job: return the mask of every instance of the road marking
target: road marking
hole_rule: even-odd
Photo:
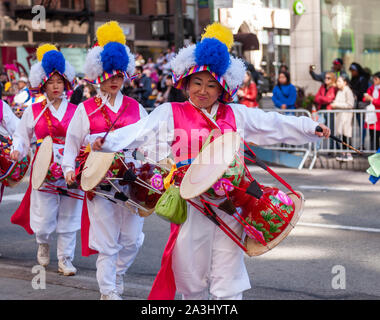
[[[26,193],[18,193],[16,194],[4,195],[2,201],[21,201],[23,198],[25,194]]]
[[[380,233],[380,229],[374,228],[357,227],[353,226],[334,225],[324,224],[313,223],[299,222],[297,225],[309,227],[325,228],[334,229],[346,230],[355,231],[369,232],[376,233]]]
[[[298,186],[298,188],[306,190],[314,190],[331,191],[354,191],[353,189],[342,187],[333,187],[321,186],[305,185],[302,185]]]

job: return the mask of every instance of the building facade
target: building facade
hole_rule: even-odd
[[[310,66],[314,64],[317,73],[330,70],[334,59],[341,58],[344,63],[345,71],[349,74],[349,67],[352,62],[358,62],[372,74],[380,70],[380,37],[378,31],[380,27],[380,22],[377,18],[380,13],[379,0],[365,0],[361,1],[351,0],[302,0],[305,10],[301,15],[293,8],[297,1],[291,0],[233,0],[231,8],[219,9],[217,16],[221,22],[232,29],[234,34],[243,33],[253,33],[257,35],[260,49],[243,52],[243,56],[258,69],[262,69],[274,82],[279,68],[283,63],[289,67],[292,83],[299,87],[303,88],[306,94],[315,94],[322,83],[313,80],[309,73]]]
[[[82,72],[83,64],[87,49],[94,44],[96,28],[105,22],[112,20],[117,20],[124,31],[128,44],[134,52],[142,53],[145,58],[157,56],[161,52],[175,44],[176,30],[183,29],[183,39],[185,43],[195,41],[210,20],[209,6],[198,6],[198,0],[181,0],[182,12],[181,17],[183,25],[182,29],[177,26],[177,20],[179,13],[177,9],[179,0],[11,0],[0,0],[0,68],[13,64],[27,73],[35,58],[35,49],[42,43],[50,42],[58,46],[65,56],[73,65],[78,73]]]
[[[316,72],[329,71],[332,67],[332,61],[337,58],[342,58],[345,70],[350,77],[349,67],[352,62],[357,62],[372,74],[380,70],[380,36],[378,31],[380,27],[380,22],[378,18],[380,11],[379,1],[373,0],[364,0],[360,1],[350,0],[343,1],[339,0],[303,0],[306,10],[301,16],[292,13],[291,34],[291,69],[293,80],[297,85],[304,87],[307,93],[315,94],[321,84],[312,80],[309,74],[309,65],[316,65]]]
[[[283,65],[290,66],[290,35],[291,21],[290,16],[289,1],[285,0],[234,0],[232,8],[220,8],[218,16],[221,23],[231,28],[234,34],[252,34],[256,35],[258,42],[258,47],[253,50],[243,51],[241,55],[249,62],[252,63],[257,70],[262,70],[270,79],[273,84],[277,76],[279,67]]]

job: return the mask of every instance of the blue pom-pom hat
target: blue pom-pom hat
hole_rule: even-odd
[[[203,36],[201,41],[195,44],[181,49],[171,62],[172,73],[174,85],[177,89],[185,89],[188,77],[193,74],[204,71],[208,71],[219,83],[224,90],[220,99],[225,102],[231,102],[238,89],[240,84],[243,82],[246,70],[243,61],[230,55],[229,50],[233,42],[233,37],[232,32],[218,23],[214,23],[206,28],[206,32]]]
[[[116,75],[120,74],[131,80],[135,78],[134,74],[135,66],[135,59],[129,48],[126,44],[126,40],[123,31],[116,21],[111,21],[104,24],[97,29],[97,42],[94,47],[89,50],[86,57],[84,68],[85,80],[93,84],[99,84]]]
[[[31,85],[30,90],[34,93],[43,93],[43,88],[46,82],[55,74],[59,74],[64,80],[65,87],[65,91],[72,90],[75,76],[75,71],[68,61],[66,61],[62,53],[54,46],[50,44],[46,44],[41,46],[37,49],[37,56],[38,62],[32,65],[30,72],[29,80]]]

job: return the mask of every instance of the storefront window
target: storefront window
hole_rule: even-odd
[[[274,84],[277,80],[276,80],[279,68],[283,65],[290,66],[290,33],[288,29],[264,29],[261,36],[261,42],[263,46],[263,58],[261,66],[262,68],[269,77]]]
[[[265,7],[271,8],[275,8],[288,9],[289,7],[289,0],[264,0],[263,3]]]
[[[135,15],[139,15],[141,14],[140,9],[140,0],[128,0],[129,12],[129,14]]]
[[[322,58],[322,70],[330,70],[332,62],[335,58],[342,58],[345,64],[346,72],[351,62],[356,62],[362,65],[363,68],[369,68],[372,73],[380,71],[380,21],[378,18],[380,14],[380,8],[377,0],[361,0],[363,1],[349,0],[342,1],[336,0],[321,0]]]
[[[106,0],[95,0],[95,11],[102,12],[106,11],[107,5]]]

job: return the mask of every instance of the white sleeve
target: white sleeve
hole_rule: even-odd
[[[135,123],[115,130],[109,133],[103,145],[103,152],[117,152],[124,149],[136,149],[142,147],[145,149],[150,148],[160,148],[160,155],[156,155],[160,158],[162,154],[169,152],[168,146],[173,141],[174,135],[174,124],[171,103],[166,103],[155,108],[149,115]],[[93,143],[97,137],[101,137],[105,134],[96,134],[90,136],[90,142]]]
[[[14,98],[14,102],[18,105],[22,106],[23,105],[28,101],[30,96],[28,92],[25,90],[23,90],[16,94]]]
[[[31,140],[33,136],[34,130],[34,119],[32,107],[30,107],[25,109],[25,110],[20,121],[19,121],[13,136],[12,149],[20,152],[19,161],[23,158],[28,154],[30,147]]]
[[[238,104],[230,104],[234,112],[238,130],[244,140],[259,145],[269,145],[279,143],[284,143],[294,145],[299,145],[318,141],[320,138],[315,134],[315,130],[318,125],[319,124],[311,119],[311,118],[303,116],[299,117],[287,115],[283,115],[277,112],[266,112],[258,108],[248,108],[245,106]]]
[[[2,125],[7,132],[10,136],[13,136],[18,124],[20,120],[14,113],[11,108],[7,103],[3,101],[3,118]]]
[[[62,169],[65,176],[68,171],[75,171],[75,160],[79,153],[81,148],[85,143],[89,134],[90,130],[90,126],[88,117],[83,104],[81,102],[78,106],[72,118],[68,127],[66,135],[64,151],[64,155],[62,163]]]
[[[144,107],[140,104],[139,103],[139,107],[140,119],[144,118],[149,115],[148,114],[148,113]]]

